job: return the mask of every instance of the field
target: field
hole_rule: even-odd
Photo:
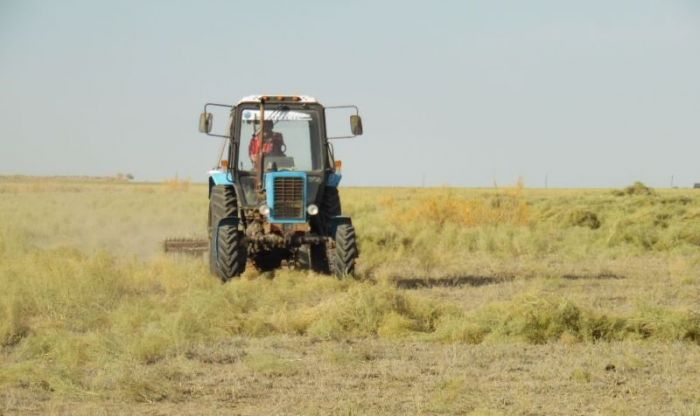
[[[161,254],[161,241],[169,236],[201,237],[206,227],[206,186],[182,181],[153,184],[95,180],[0,177],[0,414],[483,414],[700,414],[700,191],[686,189],[652,190],[639,184],[618,190],[530,190],[521,182],[504,189],[342,188],[343,211],[352,216],[361,241],[357,280],[342,280],[289,269],[264,274],[248,269],[240,279],[224,286],[209,274],[203,258]]]

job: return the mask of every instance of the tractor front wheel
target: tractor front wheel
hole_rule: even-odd
[[[210,236],[210,268],[212,272],[225,282],[242,274],[245,269],[247,258],[247,250],[244,233],[238,230],[237,221],[237,200],[234,188],[229,186],[213,186],[210,195],[209,228]]]
[[[340,278],[348,276],[353,276],[355,271],[355,263],[359,254],[357,246],[355,228],[350,224],[341,224],[337,226],[334,237],[335,243],[335,248],[329,251],[329,260],[331,272],[335,275]]]
[[[243,232],[238,230],[237,225],[229,224],[220,224],[218,228],[217,245],[217,251],[216,268],[218,276],[225,282],[233,278],[241,275],[245,269],[247,258],[247,250],[244,242],[245,237]]]

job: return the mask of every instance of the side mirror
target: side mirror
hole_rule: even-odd
[[[351,115],[350,118],[351,131],[353,135],[357,136],[363,134],[363,129],[361,117],[358,115]]]
[[[199,131],[202,133],[210,133],[212,128],[213,122],[213,117],[212,113],[210,113],[204,112],[200,114],[199,123]]]

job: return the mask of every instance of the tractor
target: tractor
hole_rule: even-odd
[[[305,96],[283,96],[257,95],[243,98],[235,105],[206,103],[199,120],[199,132],[226,139],[217,167],[209,172],[208,255],[211,272],[225,282],[240,276],[249,262],[259,271],[272,271],[285,265],[340,277],[353,276],[358,252],[355,230],[350,217],[343,215],[338,189],[341,178],[341,162],[335,160],[331,139],[355,137],[362,134],[362,121],[356,106],[325,107],[313,98]],[[327,137],[326,115],[330,109],[343,109],[349,113],[350,128],[348,133],[339,137]],[[222,107],[231,114],[222,134],[212,133],[214,118],[210,107]]]

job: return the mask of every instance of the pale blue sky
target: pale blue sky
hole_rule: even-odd
[[[366,135],[336,143],[336,154],[344,163],[344,185],[421,185],[487,186],[513,183],[521,175],[527,186],[542,187],[547,173],[551,187],[618,187],[639,179],[653,186],[668,186],[673,174],[678,185],[691,186],[700,176],[700,1],[446,1],[442,2],[380,1],[119,1],[0,1],[0,174],[110,175],[128,171],[141,180],[162,180],[176,174],[202,182],[216,157],[219,141],[196,132],[197,117],[205,101],[233,103],[245,95],[260,93],[297,93],[315,96],[324,104],[358,104],[362,113]]]

